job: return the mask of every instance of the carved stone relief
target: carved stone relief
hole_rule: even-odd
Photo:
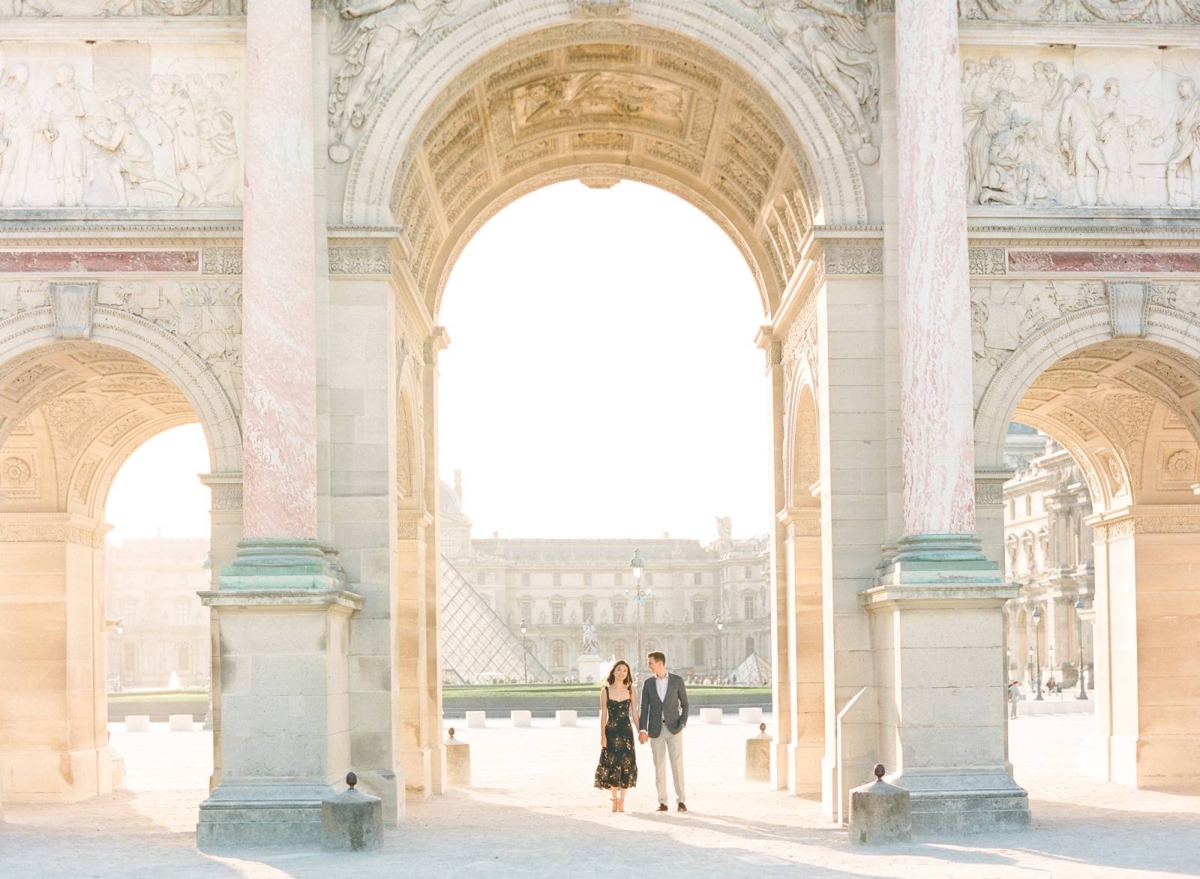
[[[866,30],[864,4],[847,0],[741,0],[755,14],[774,38],[790,50],[806,67],[829,99],[846,128],[858,143],[857,154],[860,161],[869,165],[878,161],[879,153],[877,142],[879,71],[876,48]]]
[[[149,16],[173,17],[202,15],[225,16],[239,16],[245,14],[246,0],[0,0],[0,17],[80,17]]]
[[[440,32],[457,17],[493,5],[492,0],[460,0],[338,0],[336,5],[340,23],[331,29],[330,52],[343,57],[340,63],[335,62],[327,105],[328,121],[333,137],[327,153],[334,162],[346,162],[352,151],[346,143],[349,130],[361,128],[385,92],[397,81],[414,54],[427,42],[435,40]]]
[[[1070,49],[1024,50],[1016,57],[986,54],[987,50],[965,47],[963,55],[964,137],[966,141],[969,203],[1030,208],[1094,206],[1190,207],[1200,202],[1200,99],[1193,79],[1175,71],[1189,69],[1190,57],[1177,50],[1170,58],[1156,50],[1089,51]]]
[[[1121,23],[1132,22],[1173,24],[1183,22],[1200,21],[1200,3],[1195,0],[1077,0],[970,0],[959,0],[960,17],[970,20],[1044,22],[1100,22]]]
[[[242,180],[240,154],[241,87],[234,59],[180,59],[176,53],[160,64],[149,49],[131,56],[102,53],[98,47],[68,63],[53,63],[54,54],[6,44],[0,57],[0,207],[215,207],[239,205]]]

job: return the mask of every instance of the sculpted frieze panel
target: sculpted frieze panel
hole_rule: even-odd
[[[493,5],[492,0],[338,0],[335,5],[341,22],[331,29],[330,53],[344,57],[335,67],[327,104],[328,121],[333,137],[328,152],[334,162],[346,162],[352,150],[345,142],[351,128],[360,129],[377,104],[381,95],[396,81],[415,53],[456,18]]]
[[[0,0],[0,18],[9,17],[78,17],[154,16],[172,17],[206,15],[219,16],[239,16],[245,14],[246,0]]]
[[[241,89],[237,58],[181,58],[178,53],[158,55],[146,46],[138,52],[116,54],[82,46],[71,62],[54,61],[61,53],[21,44],[5,44],[0,54],[0,204],[4,207],[218,207],[239,205],[242,180],[240,154]]]
[[[1031,208],[1091,206],[1190,207],[1200,202],[1200,98],[1194,80],[1185,74],[1196,60],[1185,50],[1130,50],[1123,52],[1078,49],[1012,50],[1013,56],[989,55],[987,49],[966,47],[963,60],[964,132],[967,153],[970,203]]]
[[[639,74],[601,70],[545,78],[517,88],[512,93],[513,118],[518,136],[523,136],[532,129],[548,129],[575,125],[581,120],[588,122],[613,120],[640,122],[651,128],[677,135],[683,133],[691,92],[667,80]]]
[[[1042,22],[1099,22],[1122,23],[1133,22],[1166,24],[1200,21],[1200,2],[1196,0],[959,0],[960,17],[971,20]]]
[[[753,11],[772,36],[794,54],[808,70],[828,97],[846,129],[857,140],[859,160],[865,164],[875,164],[879,156],[875,129],[878,117],[879,70],[876,48],[866,29],[864,4],[850,0],[741,0]]]

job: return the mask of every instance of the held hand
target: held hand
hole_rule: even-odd
[[[639,743],[644,744],[648,741],[648,734],[644,731],[639,732]]]

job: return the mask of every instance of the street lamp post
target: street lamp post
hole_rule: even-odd
[[[520,630],[522,638],[523,658],[523,680],[526,685],[528,683],[527,666],[527,644],[526,639],[527,627],[525,621],[522,619],[520,626]]]
[[[642,603],[645,595],[649,595],[648,591],[644,593],[642,587],[642,578],[644,573],[645,561],[640,555],[640,550],[635,548],[634,557],[630,560],[630,565],[635,582],[635,597],[637,654],[639,658],[638,664],[645,660],[642,654],[641,630],[642,614]]]
[[[1079,700],[1088,700],[1085,687],[1084,678],[1083,619],[1080,614],[1085,608],[1084,598],[1080,595],[1075,604],[1078,626],[1078,662],[1079,692],[1076,698]]]
[[[1042,694],[1041,681],[1040,650],[1040,622],[1042,618],[1040,606],[1034,609],[1032,616],[1035,628],[1035,642],[1036,646],[1035,650],[1036,666],[1036,694],[1035,701],[1044,701]]]
[[[717,632],[717,653],[718,683],[722,683],[723,675],[722,646],[722,640],[723,620],[719,615],[715,620]]]
[[[121,693],[122,685],[123,641],[123,624],[118,623],[116,630],[118,639],[117,662],[117,672],[114,690]]]

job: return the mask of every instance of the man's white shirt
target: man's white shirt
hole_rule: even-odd
[[[665,702],[668,684],[668,675],[664,675],[660,677],[657,675],[655,683],[660,702]]]

